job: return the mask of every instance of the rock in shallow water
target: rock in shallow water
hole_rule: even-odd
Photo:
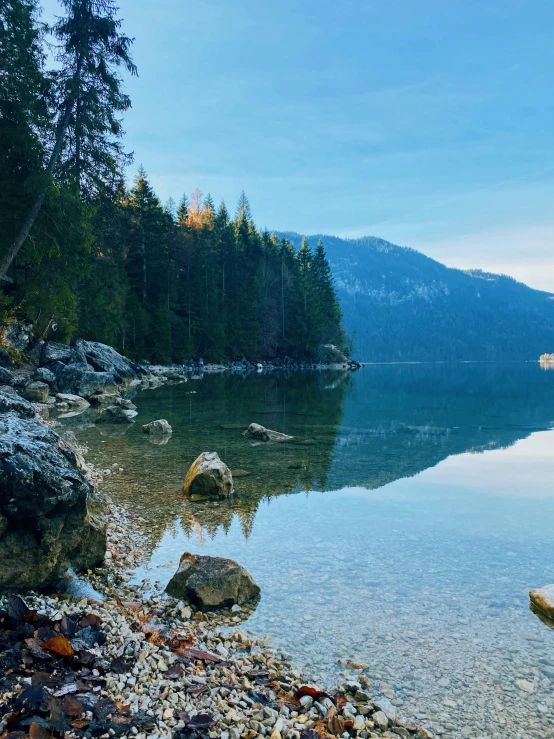
[[[225,498],[234,493],[232,473],[225,463],[221,460],[216,452],[203,452],[192,464],[183,482],[183,492],[188,495]]]
[[[142,426],[143,433],[157,435],[164,434],[162,435],[167,435],[172,433],[172,428],[170,424],[164,419],[158,419]]]
[[[258,597],[260,590],[249,573],[240,565],[233,560],[217,557],[203,556],[185,553],[181,557],[179,568],[166,587],[166,592],[178,599],[188,599],[203,610],[208,610],[228,607],[236,604],[241,605]]]
[[[533,604],[543,613],[551,619],[554,619],[554,584],[550,584],[541,588],[529,590],[529,596]]]
[[[107,406],[100,409],[95,419],[95,423],[104,423],[119,424],[134,423],[133,419],[137,414],[137,412],[132,410],[127,410],[119,406]]]
[[[268,429],[256,423],[252,423],[244,433],[245,436],[256,441],[265,442],[273,441],[278,442],[287,441],[293,439],[294,437]]]
[[[40,589],[54,584],[70,565],[76,570],[93,567],[103,560],[106,547],[105,523],[101,516],[92,516],[90,508],[94,499],[94,489],[78,468],[75,454],[59,436],[35,419],[21,419],[14,415],[0,416],[0,590]]]

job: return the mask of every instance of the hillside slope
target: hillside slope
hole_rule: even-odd
[[[378,238],[368,237],[348,240],[326,235],[314,235],[307,238],[313,248],[319,239],[323,241],[334,274],[347,332],[354,337],[354,354],[360,361],[401,361],[537,359],[544,351],[554,351],[554,295],[533,289],[509,277],[476,271],[465,271],[449,268],[413,249],[400,247]],[[278,236],[287,238],[296,246],[300,246],[302,235],[282,232]]]

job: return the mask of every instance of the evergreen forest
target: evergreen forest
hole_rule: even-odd
[[[60,15],[50,26],[43,21],[38,0],[0,0],[0,324],[23,318],[33,322],[36,338],[66,341],[79,337],[109,344],[133,358],[165,363],[201,357],[214,362],[241,358],[316,360],[321,344],[345,345],[340,309],[329,264],[321,241],[311,248],[306,240],[295,247],[288,239],[257,229],[244,192],[233,212],[197,190],[162,204],[142,166],[131,185],[126,181],[132,158],[125,148],[123,116],[132,103],[124,89],[125,76],[138,74],[131,53],[133,40],[126,36],[114,0],[60,0]]]

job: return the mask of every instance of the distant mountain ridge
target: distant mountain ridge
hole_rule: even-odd
[[[354,336],[354,356],[361,361],[537,360],[544,352],[554,351],[554,294],[536,290],[510,277],[474,270],[465,271],[448,267],[412,248],[398,246],[377,237],[349,239],[320,234],[306,237],[313,248],[322,239],[334,275],[347,333]],[[298,248],[303,237],[295,232],[276,232],[280,238],[286,237]]]

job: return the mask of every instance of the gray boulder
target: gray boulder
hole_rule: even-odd
[[[35,410],[30,402],[14,394],[0,391],[0,415],[13,414],[23,418],[35,418]]]
[[[170,424],[164,419],[158,419],[142,426],[143,433],[155,435],[168,435],[172,433],[172,428]]]
[[[104,392],[117,392],[117,387],[122,381],[121,377],[110,372],[95,372],[88,364],[76,363],[64,366],[56,373],[59,391],[65,393],[75,394],[87,398],[92,395]]]
[[[227,465],[221,460],[216,452],[203,452],[193,463],[188,471],[183,483],[183,492],[187,495],[194,495],[206,497],[226,498],[234,492],[232,474]]]
[[[166,592],[175,598],[188,600],[198,607],[203,610],[210,610],[229,607],[236,604],[240,605],[257,599],[260,593],[260,589],[251,576],[243,567],[233,560],[217,557],[204,556],[184,553],[180,560],[179,568],[166,587]]]
[[[50,389],[48,384],[37,381],[27,385],[23,391],[23,394],[26,399],[32,402],[39,403],[44,403],[48,397]]]
[[[132,410],[127,410],[119,406],[108,406],[104,407],[101,407],[95,419],[95,423],[124,424],[133,423],[137,412]]]
[[[137,376],[138,372],[137,366],[120,354],[112,347],[101,343],[82,340],[78,340],[75,344],[75,348],[83,352],[88,363],[98,372],[105,372],[117,374],[122,378],[131,379]]]
[[[45,367],[39,367],[35,372],[33,376],[34,380],[48,384],[51,389],[55,392],[57,389],[57,380],[55,374],[49,369]]]
[[[268,429],[256,423],[252,423],[244,433],[244,436],[258,442],[279,442],[288,441],[294,438],[294,437]]]
[[[4,367],[0,366],[0,384],[10,385],[14,385],[14,376],[12,372],[8,369]]]
[[[75,454],[63,439],[36,419],[23,419],[13,415],[0,416],[0,591],[40,589],[53,585],[69,566],[77,571],[98,565],[103,559],[106,547],[105,522],[99,512],[94,513],[94,490],[78,466]]]
[[[58,362],[65,364],[86,364],[86,358],[83,352],[76,348],[63,343],[53,342],[46,342],[42,348],[40,361],[41,365],[47,365],[51,363]]]

